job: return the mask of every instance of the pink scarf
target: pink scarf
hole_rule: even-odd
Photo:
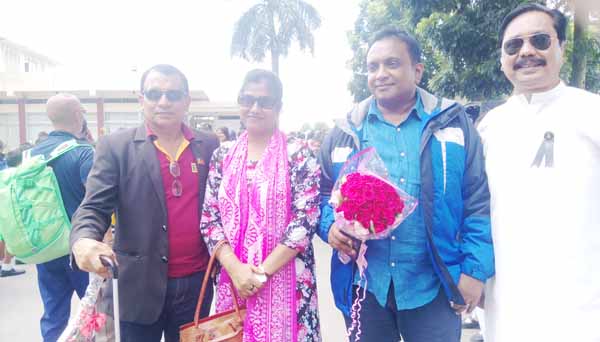
[[[291,217],[291,198],[286,135],[280,131],[275,131],[261,159],[257,164],[252,184],[248,186],[247,171],[248,137],[246,133],[242,134],[225,156],[223,162],[223,177],[218,195],[219,208],[224,232],[233,250],[242,262],[259,266],[278,244],[283,235]],[[268,282],[257,294],[246,301],[247,315],[244,325],[244,342],[284,342],[297,341],[296,290],[295,264],[293,260],[271,276]],[[231,281],[226,272],[221,272],[217,290],[217,312],[233,309],[232,296],[229,285]]]

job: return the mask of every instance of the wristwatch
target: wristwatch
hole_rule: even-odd
[[[257,279],[261,282],[264,283],[270,278],[270,276],[264,269],[263,265],[260,265],[256,268],[258,268],[262,274],[256,274]]]

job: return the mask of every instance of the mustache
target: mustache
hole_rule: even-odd
[[[546,64],[546,60],[542,58],[538,57],[524,57],[526,58],[521,58],[516,61],[513,67],[514,71],[525,67],[532,66],[545,66]]]

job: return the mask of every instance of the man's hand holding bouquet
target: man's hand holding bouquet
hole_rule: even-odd
[[[365,255],[367,248],[365,241],[370,240],[387,238],[400,224],[409,215],[414,211],[417,205],[417,200],[404,192],[390,181],[386,167],[374,148],[370,147],[359,152],[348,160],[341,170],[331,196],[330,203],[334,209],[335,221],[333,225],[352,240],[352,244],[356,254],[355,261],[358,267],[361,280],[362,296],[358,290],[356,299],[352,307],[351,317],[353,322],[348,332],[348,337],[356,327],[356,340],[360,338],[360,305],[366,293],[367,283],[364,273],[367,266]],[[348,263],[353,259],[342,251],[338,251],[338,256],[343,263]]]

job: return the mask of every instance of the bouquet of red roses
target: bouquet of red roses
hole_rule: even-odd
[[[348,338],[356,328],[355,342],[360,339],[360,315],[361,303],[366,296],[367,282],[364,275],[367,265],[365,255],[367,247],[365,241],[375,239],[382,239],[388,237],[399,224],[414,211],[417,205],[417,200],[403,191],[388,180],[388,173],[386,167],[374,148],[370,147],[361,151],[349,159],[342,168],[333,189],[330,201],[334,209],[335,223],[343,233],[351,237],[354,242],[354,249],[358,251],[356,261],[361,281],[361,286],[357,288],[356,298],[351,310],[352,323],[347,332]],[[340,252],[337,257],[344,263],[350,262],[350,257]]]
[[[338,195],[342,197],[337,199],[341,203],[335,210],[336,212],[342,214],[345,220],[353,223],[348,233],[360,239],[369,239],[382,238],[388,235],[391,231],[390,227],[394,227],[401,221],[405,205],[405,200],[403,200],[395,187],[388,182],[377,176],[367,173],[355,172],[345,176],[341,185]]]
[[[334,186],[330,202],[333,206],[336,223],[344,233],[361,242],[374,239],[382,239],[388,237],[391,233],[417,206],[417,200],[403,191],[388,180],[388,171],[374,148],[370,147],[361,151],[347,161],[340,172],[338,180]],[[344,262],[348,260],[346,256],[340,255],[340,259]]]

